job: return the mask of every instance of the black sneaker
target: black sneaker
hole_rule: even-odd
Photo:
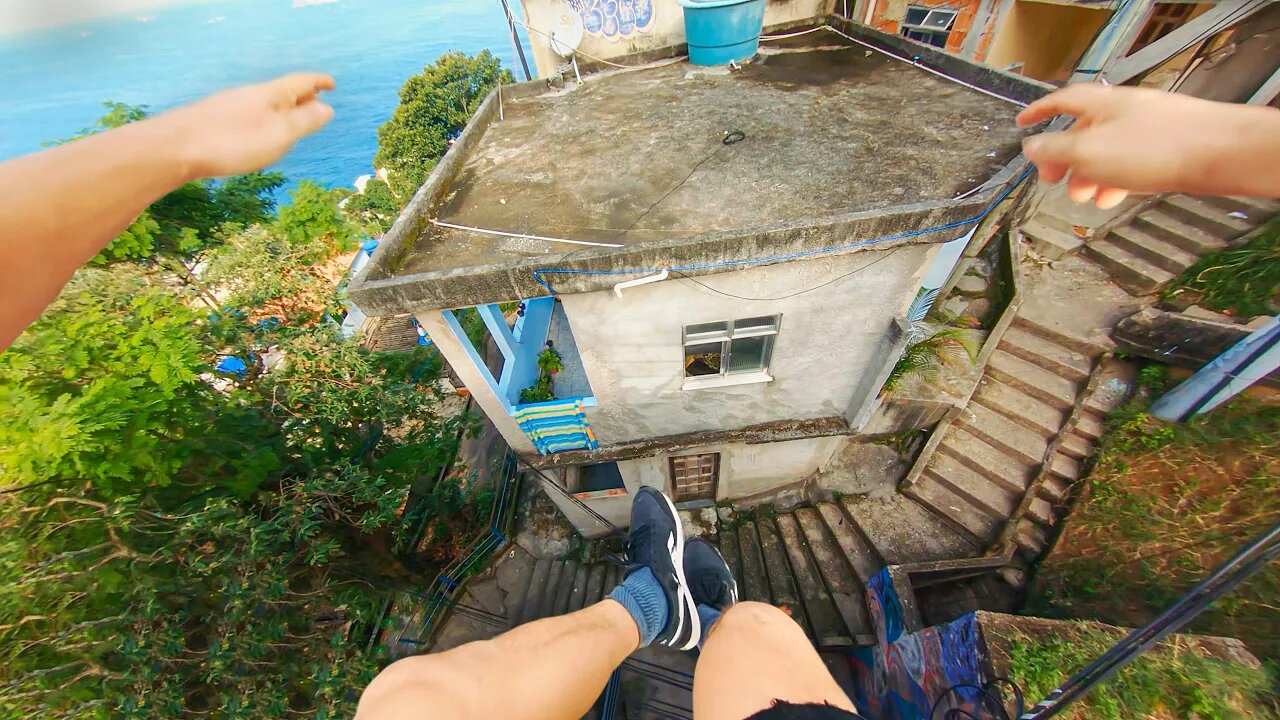
[[[655,642],[678,650],[689,650],[695,647],[700,639],[701,629],[696,606],[684,576],[684,540],[682,527],[673,504],[663,493],[646,485],[637,492],[632,504],[631,525],[628,537],[629,575],[642,567],[649,568],[664,590],[668,604],[669,615],[666,627],[655,637]]]
[[[684,572],[689,585],[691,594],[696,604],[703,604],[723,612],[738,601],[737,583],[722,555],[714,545],[700,538],[693,538],[686,543],[684,559]]]

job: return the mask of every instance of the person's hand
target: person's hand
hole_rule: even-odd
[[[233,176],[259,170],[277,161],[302,138],[323,128],[333,118],[333,109],[318,99],[320,92],[335,89],[335,79],[322,73],[297,73],[264,83],[231,89],[157,117],[157,121],[163,123],[176,134],[179,153],[192,178]]]
[[[1238,155],[1242,122],[1255,122],[1252,108],[1149,89],[1075,83],[1030,104],[1015,119],[1019,127],[1027,127],[1061,114],[1076,117],[1075,125],[1063,132],[1035,135],[1024,140],[1024,152],[1047,182],[1057,182],[1067,175],[1068,195],[1079,204],[1093,200],[1099,208],[1110,209],[1123,201],[1129,192],[1217,192],[1216,188],[1234,186],[1231,178],[1213,177],[1212,169],[1224,166],[1222,160]],[[1237,166],[1226,171],[1236,174],[1243,169]]]

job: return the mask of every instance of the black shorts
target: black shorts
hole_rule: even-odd
[[[747,720],[863,720],[862,716],[825,704],[793,704],[780,701],[776,701],[771,707],[750,716]]]

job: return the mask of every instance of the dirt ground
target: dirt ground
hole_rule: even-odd
[[[1085,494],[1057,545],[1039,570],[1030,610],[1051,617],[1091,618],[1131,628],[1149,620],[1244,545],[1280,521],[1280,407],[1245,398],[1185,427],[1159,423],[1132,409],[1111,420],[1117,429],[1109,436]],[[1195,619],[1189,631],[1240,638],[1261,658],[1280,660],[1280,566],[1273,564]]]

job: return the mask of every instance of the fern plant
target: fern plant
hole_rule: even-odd
[[[913,326],[909,344],[892,370],[883,387],[883,392],[888,395],[895,393],[907,379],[918,378],[930,383],[936,383],[944,367],[955,367],[966,361],[972,363],[976,358],[976,350],[970,336],[962,329],[921,322]]]

